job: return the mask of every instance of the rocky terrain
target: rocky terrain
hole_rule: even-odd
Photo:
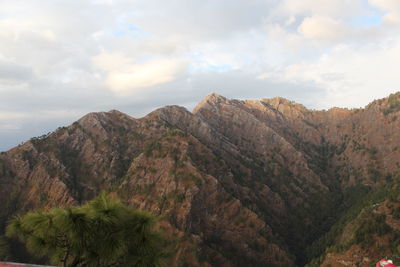
[[[400,212],[397,186],[400,175],[400,93],[373,102],[362,109],[333,109],[320,111],[310,110],[301,105],[282,98],[254,100],[230,100],[213,93],[203,99],[192,112],[178,106],[169,106],[159,109],[138,120],[118,111],[90,113],[68,127],[62,127],[50,134],[35,138],[0,155],[0,233],[4,232],[4,226],[9,216],[31,210],[82,203],[105,191],[136,207],[147,210],[160,217],[160,226],[171,241],[173,248],[172,266],[303,266],[308,263],[312,266],[367,266],[383,256],[400,253]],[[372,229],[364,229],[362,225],[373,225]]]

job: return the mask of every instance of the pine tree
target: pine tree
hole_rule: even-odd
[[[86,204],[78,207],[56,208],[46,212],[31,212],[21,217],[14,217],[7,226],[7,237],[17,237],[26,244],[28,251],[39,257],[48,257],[53,264],[64,266],[133,266],[137,267],[152,266],[162,266],[166,256],[163,250],[163,241],[159,232],[154,230],[155,218],[149,214],[124,205],[117,200],[107,197],[104,193]]]

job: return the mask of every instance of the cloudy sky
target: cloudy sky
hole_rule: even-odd
[[[325,109],[332,107],[362,107],[371,101],[399,90],[400,50],[400,0],[152,0],[0,0],[0,152],[30,138],[69,124],[89,112],[117,109],[136,117],[142,116],[154,109],[165,105],[178,104],[190,109],[207,94],[215,92],[230,98],[248,99],[281,96],[300,102],[310,108]]]

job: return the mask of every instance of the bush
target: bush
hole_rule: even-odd
[[[393,217],[396,219],[400,219],[400,206],[396,208],[393,212]]]
[[[391,228],[386,224],[386,215],[382,214],[372,217],[370,216],[361,221],[359,226],[355,233],[355,242],[362,245],[364,247],[371,245],[373,241],[372,236],[375,234],[382,236],[390,232]]]

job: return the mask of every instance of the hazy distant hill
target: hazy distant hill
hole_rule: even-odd
[[[192,112],[178,106],[169,106],[159,109],[138,120],[118,111],[90,113],[68,127],[61,128],[47,136],[35,138],[0,155],[0,223],[3,230],[6,219],[16,212],[84,202],[103,190],[119,196],[125,202],[150,211],[162,218],[161,223],[167,234],[177,241],[172,266],[302,266],[316,256],[321,258],[314,265],[324,262],[338,267],[344,261],[353,266],[367,266],[382,256],[400,252],[400,201],[397,190],[400,172],[400,93],[387,98],[375,101],[364,108],[351,110],[335,108],[327,111],[308,110],[304,106],[282,98],[240,101],[227,99],[215,94],[208,95]]]

